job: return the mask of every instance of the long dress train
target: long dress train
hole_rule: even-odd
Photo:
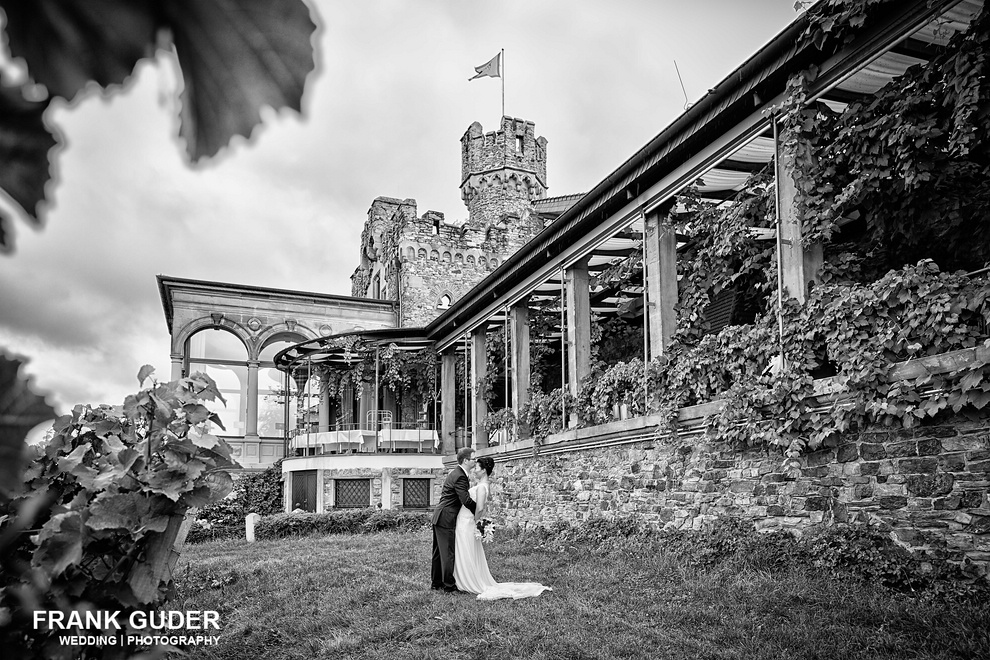
[[[490,572],[482,541],[476,537],[476,518],[467,507],[461,507],[455,525],[455,555],[454,576],[458,589],[477,594],[478,600],[490,600],[510,598],[516,599],[539,596],[543,591],[553,588],[534,582],[512,583],[500,583],[495,581]],[[473,500],[478,501],[478,489],[485,488],[487,497],[487,484],[481,483],[468,490]]]

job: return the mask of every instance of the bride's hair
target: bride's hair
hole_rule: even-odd
[[[490,457],[485,456],[478,459],[477,463],[481,467],[486,471],[486,474],[490,476],[493,470],[495,464],[494,460]]]

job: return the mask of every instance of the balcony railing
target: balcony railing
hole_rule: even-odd
[[[432,453],[439,451],[438,433],[431,425],[420,423],[397,423],[386,421],[379,424],[337,423],[333,430],[318,432],[294,431],[290,441],[290,448],[308,454],[397,452]]]

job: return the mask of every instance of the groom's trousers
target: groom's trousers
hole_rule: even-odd
[[[447,528],[434,525],[433,530],[431,585],[433,589],[443,589],[449,591],[456,589],[456,584],[454,579],[455,543],[455,528]]]

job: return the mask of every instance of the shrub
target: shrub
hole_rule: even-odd
[[[278,514],[261,518],[256,525],[255,530],[256,538],[260,540],[299,536],[322,535],[340,533],[360,533],[363,529],[363,523],[375,513],[375,508],[339,510],[325,513],[298,513]]]
[[[190,530],[186,543],[194,543],[216,540],[242,538],[245,533],[245,517],[250,513],[257,513],[263,516],[281,512],[283,506],[282,491],[281,459],[262,472],[243,475],[234,480],[233,491],[224,499],[199,509],[196,514],[196,522]]]
[[[255,529],[258,540],[288,537],[352,533],[369,533],[392,530],[401,531],[411,531],[428,527],[431,518],[427,512],[412,512],[366,508],[364,509],[345,509],[322,513],[300,513],[278,514],[261,518]]]
[[[427,527],[431,522],[430,514],[423,512],[412,512],[392,510],[378,510],[362,523],[362,527],[364,532],[375,532],[389,530],[410,531]]]

